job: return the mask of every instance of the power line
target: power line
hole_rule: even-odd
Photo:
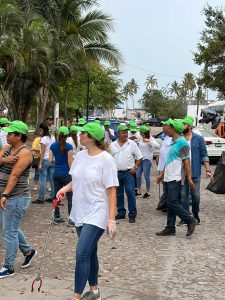
[[[157,72],[151,71],[144,68],[132,65],[126,63],[124,64],[135,69],[143,71],[149,73],[153,73],[159,75],[166,76],[164,77],[178,78],[180,79],[184,77],[174,75],[168,74]]]

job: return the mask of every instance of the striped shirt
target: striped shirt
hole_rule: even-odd
[[[29,174],[31,166],[30,164],[21,175],[18,180],[15,186],[10,194],[10,197],[14,197],[23,195],[24,196],[30,196],[29,183]],[[0,193],[2,193],[7,185],[8,179],[12,171],[13,165],[11,164],[2,164],[4,165],[0,165]],[[6,157],[10,156],[12,147],[11,145],[5,152],[2,157]],[[29,151],[30,149],[25,145],[16,150],[18,151],[13,153],[13,155],[17,155],[20,150],[26,147]]]

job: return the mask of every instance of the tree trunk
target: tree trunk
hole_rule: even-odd
[[[67,126],[68,112],[68,87],[67,82],[65,82],[64,93],[64,122],[65,126]]]
[[[48,99],[49,91],[47,87],[45,86],[43,87],[41,87],[39,92],[40,92],[39,110],[39,115],[38,115],[36,127],[35,134],[38,134],[40,122],[41,124],[44,120],[46,108],[46,106]]]

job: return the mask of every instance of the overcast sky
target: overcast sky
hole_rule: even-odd
[[[154,74],[158,81],[160,88],[175,80],[181,82],[184,74],[190,72],[197,76],[201,68],[193,63],[193,53],[200,38],[200,33],[204,26],[204,17],[202,10],[207,3],[213,6],[225,7],[225,0],[219,0],[153,0],[100,0],[102,10],[111,14],[115,21],[115,25],[116,31],[111,34],[111,41],[118,46],[122,53],[126,64],[122,66],[124,84],[133,78],[137,81],[140,87],[139,94],[135,97],[136,101],[141,98],[145,88],[144,84],[148,74]],[[209,98],[215,97],[215,93],[209,93]]]

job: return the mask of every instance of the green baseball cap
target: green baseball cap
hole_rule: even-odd
[[[98,141],[102,141],[104,138],[104,128],[100,125],[97,123],[93,122],[85,124],[83,127],[76,126],[77,130],[81,132],[86,132],[93,138]]]
[[[86,124],[86,120],[84,118],[80,118],[79,120],[78,118],[78,125],[85,125]]]
[[[124,131],[128,130],[128,127],[125,125],[121,125],[123,124],[119,125],[117,128],[117,131]]]
[[[130,132],[137,132],[137,126],[134,122],[134,124],[130,125]]]
[[[173,126],[176,132],[181,133],[182,133],[184,129],[184,125],[182,121],[180,120],[172,120],[171,118],[170,125],[171,125]]]
[[[1,128],[4,129],[2,130],[8,133],[18,132],[19,133],[24,134],[26,135],[28,131],[28,126],[23,122],[19,120],[14,120],[16,121],[12,121],[8,127]]]
[[[164,125],[170,125],[171,123],[171,121],[173,121],[170,117],[169,119],[165,121],[162,121],[160,122]]]
[[[107,119],[104,123],[105,126],[110,126],[110,121],[108,120]]]
[[[0,124],[4,125],[5,124],[10,124],[11,122],[7,119],[9,118],[3,117],[0,119]]]
[[[73,125],[70,127],[70,131],[71,133],[74,132],[78,132],[79,130],[78,131],[77,126]]]
[[[143,125],[141,126],[140,126],[139,130],[141,133],[145,133],[150,131],[150,128],[148,126],[144,125]]]
[[[181,123],[187,124],[192,127],[193,127],[194,122],[194,118],[191,116],[187,116],[181,120],[183,122]]]
[[[69,135],[69,129],[65,126],[61,126],[60,128],[59,126],[59,130],[58,128],[57,134]]]
[[[101,121],[97,119],[98,120],[94,120],[94,123],[96,123],[100,125],[101,125]]]

